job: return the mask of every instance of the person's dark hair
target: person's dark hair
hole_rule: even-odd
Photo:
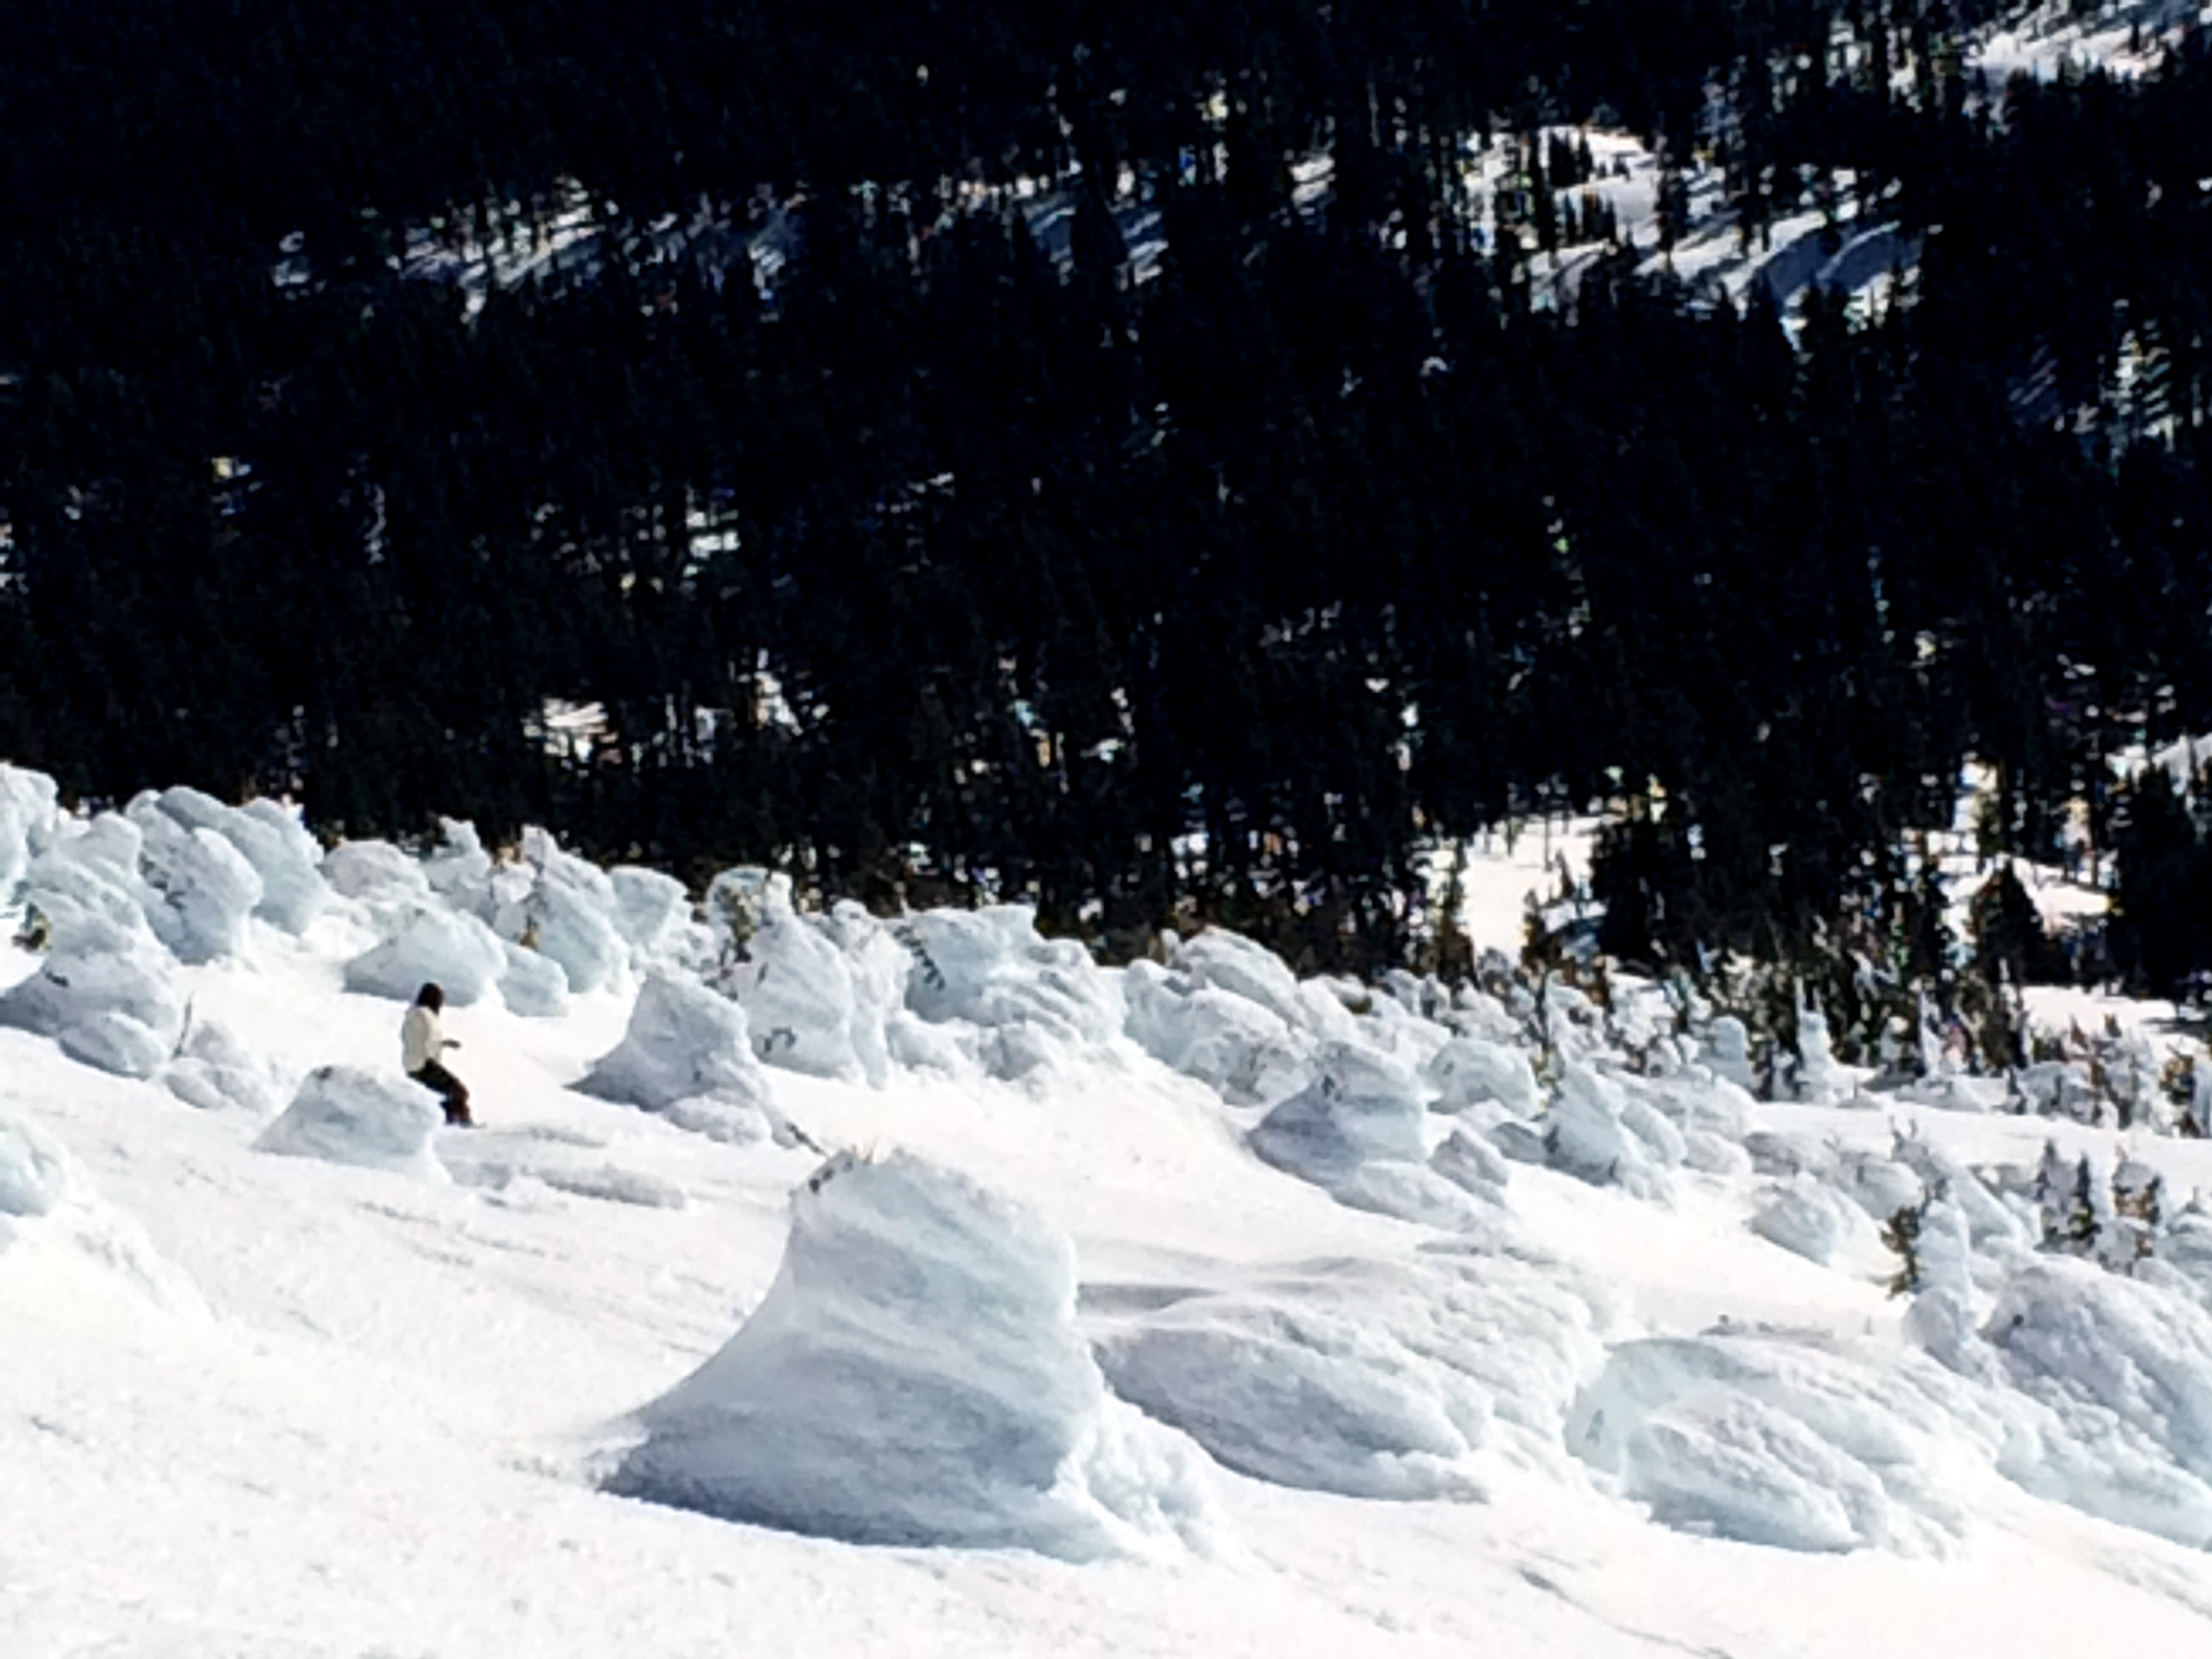
[[[442,1010],[444,998],[442,988],[437,983],[426,983],[420,988],[415,1000],[416,1005],[427,1008],[434,1012]]]

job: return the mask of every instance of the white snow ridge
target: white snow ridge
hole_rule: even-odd
[[[902,1153],[872,1161],[841,1154],[821,1167],[796,1196],[784,1263],[766,1297],[732,1340],[693,1375],[639,1413],[645,1433],[610,1483],[614,1492],[721,1517],[870,1544],[1021,1547],[1075,1560],[1206,1537],[1209,1505],[1194,1452],[1110,1396],[1077,1325],[1073,1249],[1035,1215],[959,1175]]]

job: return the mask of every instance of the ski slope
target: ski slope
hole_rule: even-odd
[[[158,966],[189,1004],[180,1055],[218,1029],[270,1099],[196,1109],[171,1083],[83,1064],[48,1035],[0,1027],[0,1652],[17,1659],[80,1655],[2030,1655],[2184,1650],[2212,1635],[2211,1470],[2190,1428],[2212,1390],[2212,1356],[2189,1347],[2212,1293],[2176,1228],[2171,1277],[2153,1284],[1997,1244],[2009,1211],[1971,1210],[1973,1280],[1946,1283],[1992,1333],[1939,1359],[1933,1294],[1891,1299],[1867,1202],[1909,1177],[1889,1156],[1896,1131],[1978,1166],[2116,1150],[2111,1132],[1865,1096],[1755,1106],[1692,1056],[1666,1077],[1632,1077],[1596,1025],[1560,1005],[1574,1083],[1544,1089],[1534,1117],[1620,1140],[1610,1170],[1515,1160],[1504,1006],[1308,983],[1218,935],[1187,942],[1170,968],[1095,970],[1000,921],[922,918],[896,950],[848,918],[845,1001],[765,998],[828,933],[765,898],[750,960],[737,969],[687,914],[607,962],[605,985],[527,1018],[491,993],[445,1017],[481,1126],[420,1131],[431,1164],[400,1170],[266,1151],[273,1108],[329,1065],[396,1078],[400,1002],[347,989],[348,966],[426,913],[472,918],[511,941],[527,913],[549,952],[599,938],[550,896],[601,891],[544,841],[534,864],[474,864],[449,845],[417,887],[398,863],[324,861],[351,891],[243,919],[228,952]],[[764,1034],[799,1023],[821,1076],[723,1053],[714,1110],[645,1110],[580,1092],[657,976],[735,999]],[[80,819],[10,833],[0,799],[0,885],[35,894],[92,833]],[[1786,1187],[1848,1235],[1825,1264],[1752,1230]],[[675,1504],[708,1457],[787,1517],[770,1525]],[[2212,1142],[2139,1137],[2129,1144],[2181,1194],[2212,1183]],[[2068,1365],[2028,1345],[2045,1292],[2062,1302],[2049,1331],[2115,1334]],[[873,1022],[889,1056],[878,1087],[827,1041]],[[137,902],[164,915],[199,889],[144,861]],[[56,956],[0,944],[0,994],[49,972]],[[691,1063],[705,1040],[673,1016],[649,1035],[661,1061]],[[1041,1487],[1014,1455],[1033,1437],[1066,1448],[1056,1483]],[[854,1509],[886,1537],[1021,1535],[995,1543],[853,1543]],[[890,963],[888,1007],[864,988]]]

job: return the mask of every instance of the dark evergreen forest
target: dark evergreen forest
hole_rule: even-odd
[[[2165,985],[2212,960],[2212,868],[2190,803],[2113,795],[2103,758],[2120,745],[2212,727],[2212,42],[2186,39],[2151,76],[1990,86],[1960,66],[1974,6],[1793,0],[1201,0],[958,4],[186,0],[149,10],[20,0],[0,69],[0,753],[53,772],[81,799],[173,782],[295,791],[331,832],[412,834],[442,813],[549,824],[591,851],[696,871],[754,858],[872,902],[1030,896],[1050,925],[1111,942],[1179,918],[1229,919],[1310,963],[1372,967],[1437,943],[1409,872],[1424,849],[1517,814],[1609,800],[1623,816],[1600,870],[1611,947],[1644,963],[1856,937],[1909,941],[1927,918],[1906,858],[1916,832],[1948,822],[1965,756],[2000,769],[2001,849],[2044,855],[2074,798],[2127,870],[2123,964]],[[1515,241],[1473,221],[1458,173],[1467,150],[1598,115],[1720,166],[1747,236],[1837,180],[1921,250],[1901,298],[1865,319],[1816,291],[1793,343],[1771,303],[1718,303],[1617,248],[1546,303]],[[581,198],[602,227],[588,253],[484,296],[420,273],[425,244],[531,246]],[[1041,248],[1008,194],[1024,178],[1074,193],[1070,257]],[[1141,283],[1110,200],[1127,189],[1158,211],[1167,251]],[[537,730],[549,699],[605,709],[589,745],[556,755]],[[1294,206],[1292,164],[1329,158],[1330,188]],[[756,271],[751,239],[787,226],[788,259]],[[2154,371],[2113,394],[2124,339]],[[1536,229],[1559,210],[1538,163]]]

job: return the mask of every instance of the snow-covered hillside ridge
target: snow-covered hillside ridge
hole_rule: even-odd
[[[2212,1635],[2212,1143],[2008,1111],[2030,1095],[1940,1069],[1907,1086],[1835,1064],[1809,1013],[1790,1103],[1752,1098],[1743,1029],[1690,998],[1617,980],[1607,1002],[1490,958],[1478,981],[1303,979],[1249,941],[1209,931],[1121,970],[1038,933],[1028,910],[804,913],[768,872],[729,871],[699,901],[652,871],[595,868],[539,831],[495,851],[459,824],[424,855],[375,842],[322,847],[288,810],[173,789],[89,818],[63,810],[49,780],[0,766],[0,1652],[266,1655],[832,1652],[2068,1654]],[[403,1003],[436,979],[480,1126],[454,1129],[398,1067]]]

